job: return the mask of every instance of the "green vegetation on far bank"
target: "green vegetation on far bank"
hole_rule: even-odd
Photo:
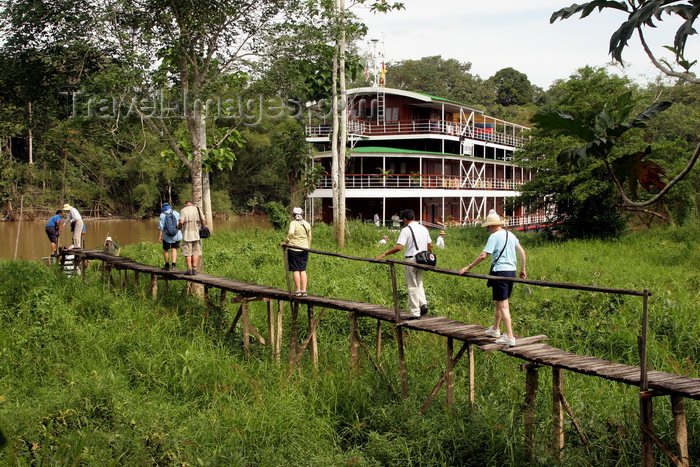
[[[408,331],[405,340],[410,397],[403,401],[362,354],[362,372],[349,376],[348,313],[327,310],[318,330],[320,359],[317,371],[305,357],[297,372],[287,366],[289,312],[285,312],[285,334],[281,365],[271,360],[269,349],[255,342],[246,361],[238,331],[228,336],[225,332],[237,308],[230,303],[225,310],[209,310],[209,320],[199,299],[182,294],[183,282],[170,282],[168,297],[152,301],[130,286],[123,290],[111,289],[101,278],[98,261],[90,265],[86,281],[66,278],[39,263],[0,261],[0,426],[9,443],[0,453],[2,465],[316,465],[524,465],[522,406],[525,383],[520,361],[496,352],[476,352],[476,407],[468,409],[465,360],[456,367],[456,403],[452,414],[446,410],[443,391],[424,416],[418,410],[444,370],[445,344],[440,336]],[[700,357],[698,312],[700,278],[696,273],[700,250],[690,227],[636,232],[614,241],[549,242],[534,234],[518,234],[527,253],[529,278],[651,291],[649,365],[654,369],[698,377]],[[637,339],[641,326],[641,298],[534,287],[530,296],[518,285],[510,302],[517,335],[547,334],[553,346],[622,363],[637,364]],[[638,391],[633,387],[567,372],[565,379],[566,396],[591,443],[590,450],[581,443],[572,424],[566,425],[566,447],[561,460],[548,447],[551,419],[551,370],[542,368],[537,405],[538,440],[536,465],[623,465],[639,463]],[[204,266],[209,274],[286,288],[279,231],[257,229],[216,235],[204,243]],[[308,267],[310,293],[392,305],[388,266],[312,254]],[[471,323],[490,324],[493,312],[488,289],[481,280],[427,273],[425,282],[432,313]],[[438,250],[439,266],[458,270],[480,251],[488,235],[481,229],[448,229],[445,250]],[[393,242],[399,233],[376,229],[373,225],[350,223],[346,255],[374,257],[383,250],[375,244],[386,232]],[[692,465],[700,462],[700,402],[688,399],[686,406]],[[399,385],[396,349],[391,327],[384,323],[382,364],[396,389]],[[657,435],[672,445],[672,416],[667,398],[656,398],[654,407]],[[122,255],[158,266],[163,259],[157,243],[124,246]],[[314,226],[314,249],[333,251],[332,227]],[[374,320],[360,319],[360,334],[373,352]],[[251,303],[253,325],[265,330],[265,304]],[[658,464],[671,465],[657,450]],[[305,319],[300,320],[302,339],[307,331]],[[399,276],[403,307],[406,293]],[[487,273],[487,265],[473,272]]]

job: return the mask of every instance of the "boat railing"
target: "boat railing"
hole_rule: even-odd
[[[348,122],[348,133],[366,136],[411,135],[432,134],[459,137],[463,136],[470,139],[495,143],[515,147],[522,147],[529,139],[521,134],[516,134],[505,131],[500,131],[499,126],[491,127],[480,127],[478,123],[464,126],[452,121],[438,120],[402,120],[379,123],[351,118]],[[306,137],[328,137],[333,126],[329,123],[306,124]]]
[[[526,215],[507,217],[504,218],[505,222],[505,227],[518,230],[526,230],[544,227],[551,224],[551,220],[544,214],[526,214]],[[479,226],[484,222],[484,218],[478,218],[476,219],[467,219],[460,222],[456,221],[456,225],[467,226]]]
[[[345,174],[345,189],[395,188],[407,189],[411,188],[426,189],[453,189],[458,190],[473,189],[496,190],[517,190],[528,180],[516,180],[493,178],[475,178],[429,174]],[[332,187],[332,179],[330,175],[324,175],[317,188],[328,189]]]

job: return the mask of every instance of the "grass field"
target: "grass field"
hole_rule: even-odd
[[[200,300],[182,294],[183,283],[171,283],[168,298],[148,299],[138,290],[114,290],[102,281],[95,261],[88,270],[87,281],[66,278],[37,262],[0,262],[0,425],[8,443],[0,452],[1,465],[204,465],[208,466],[291,465],[305,466],[514,465],[525,464],[522,410],[525,380],[521,361],[497,352],[476,352],[476,407],[471,411],[467,399],[464,363],[457,366],[456,405],[450,413],[442,392],[424,416],[418,410],[444,369],[444,339],[434,335],[408,331],[405,340],[410,397],[402,399],[364,357],[360,373],[350,374],[348,314],[328,309],[318,330],[320,362],[317,370],[305,358],[297,369],[273,362],[266,347],[253,343],[250,359],[245,359],[239,332],[227,336],[224,332],[235,311],[234,305],[212,312],[207,320]],[[528,254],[528,274],[533,279],[651,291],[649,362],[650,368],[698,377],[700,278],[697,266],[700,254],[693,227],[636,232],[613,242],[589,241],[549,242],[534,234],[517,234]],[[633,365],[638,364],[637,338],[641,329],[642,298],[531,286],[532,296],[518,285],[511,300],[515,332],[521,336],[547,334],[549,344],[569,351]],[[634,387],[566,372],[565,393],[592,447],[583,446],[571,423],[566,424],[566,448],[560,459],[551,449],[551,370],[542,368],[537,406],[538,441],[535,465],[617,465],[640,464],[638,392]],[[286,289],[280,242],[285,234],[268,229],[216,234],[204,243],[205,272]],[[308,268],[310,293],[393,306],[388,266],[312,254]],[[432,313],[470,323],[491,324],[493,310],[488,288],[478,279],[427,273],[424,281]],[[438,251],[439,267],[461,269],[480,252],[488,236],[483,229],[448,229],[445,249]],[[394,241],[399,233],[351,222],[345,255],[373,257],[385,250],[375,244],[386,233]],[[700,463],[700,402],[688,399],[686,406],[692,465]],[[658,397],[654,404],[656,432],[668,445],[674,444],[669,398]],[[382,364],[397,388],[399,371],[392,329],[385,323]],[[162,254],[157,243],[124,246],[121,254],[148,264],[161,265]],[[331,227],[315,226],[313,249],[334,251]],[[251,303],[252,318],[258,329],[264,328],[265,304]],[[362,318],[359,331],[370,347],[376,323]],[[487,274],[489,266],[484,262],[472,272]],[[657,449],[658,465],[671,464]],[[402,306],[406,306],[405,288],[401,287]]]

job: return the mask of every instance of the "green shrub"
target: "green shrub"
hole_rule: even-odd
[[[279,230],[283,230],[287,228],[289,224],[290,217],[289,210],[283,206],[279,203],[275,202],[270,202],[266,204],[266,211],[268,215],[268,218],[274,229]]]

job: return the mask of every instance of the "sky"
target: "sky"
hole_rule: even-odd
[[[610,37],[627,16],[614,10],[596,11],[583,20],[577,16],[550,25],[549,20],[553,12],[572,5],[575,1],[565,0],[402,0],[406,9],[383,14],[372,14],[365,8],[355,7],[352,11],[363,19],[370,29],[363,46],[371,50],[370,39],[379,39],[378,50],[383,52],[387,63],[436,55],[472,64],[471,73],[487,79],[501,69],[511,67],[527,75],[532,83],[546,90],[556,79],[566,79],[583,66],[606,66],[612,61],[608,51]],[[608,68],[615,74],[628,76],[640,84],[652,81],[661,73],[652,66],[635,35],[623,55],[626,65],[624,69],[614,65]],[[666,16],[657,29],[645,32],[645,36],[657,55],[672,58],[672,54],[660,46],[672,44],[674,35],[679,23]],[[696,36],[689,39],[686,51],[691,52],[700,46],[700,41]],[[386,77],[387,86],[391,87],[390,69]]]

